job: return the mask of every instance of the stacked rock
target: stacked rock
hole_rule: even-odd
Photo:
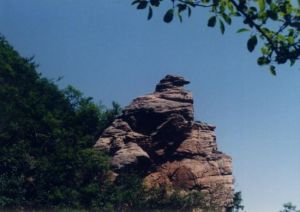
[[[122,172],[130,170],[136,170],[143,174],[144,178],[144,182],[147,187],[166,186],[188,190],[197,190],[214,196],[218,200],[217,204],[226,207],[233,203],[233,188],[232,161],[230,157],[222,152],[218,151],[217,146],[215,132],[215,127],[201,122],[194,121],[193,100],[191,92],[184,89],[184,86],[190,82],[179,76],[167,75],[157,85],[154,93],[139,97],[133,100],[131,104],[124,109],[122,115],[116,118],[110,127],[105,130],[95,145],[95,148],[106,152],[112,157],[111,161],[111,165],[116,175]]]

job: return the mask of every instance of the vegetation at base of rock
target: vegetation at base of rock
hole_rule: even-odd
[[[170,192],[169,188],[162,186],[158,188],[147,189],[143,186],[142,179],[135,174],[123,174],[117,178],[116,182],[106,184],[106,188],[104,190],[105,194],[101,196],[106,197],[98,202],[103,204],[98,207],[105,209],[126,210],[134,209],[137,210],[149,210],[162,211],[166,209],[177,211],[175,210],[183,210],[187,211],[199,206],[207,208],[202,193],[194,191],[186,192],[183,196],[179,190],[175,190]]]

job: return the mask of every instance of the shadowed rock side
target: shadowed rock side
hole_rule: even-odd
[[[125,108],[122,114],[103,133],[95,145],[95,148],[105,151],[112,156],[111,164],[117,174],[123,171],[134,170],[143,173],[145,186],[150,187],[164,185],[189,190],[199,190],[210,195],[220,206],[228,206],[232,203],[233,193],[233,187],[232,164],[231,158],[225,154],[217,150],[216,137],[214,131],[215,127],[201,122],[194,121],[193,104],[192,93],[184,89],[184,85],[190,83],[183,78],[178,76],[168,75],[159,82],[154,93],[139,97],[133,100],[131,104]]]

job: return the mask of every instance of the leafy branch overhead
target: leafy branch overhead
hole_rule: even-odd
[[[225,25],[231,25],[233,18],[239,18],[243,20],[245,27],[237,30],[237,33],[249,32],[249,39],[247,42],[247,49],[251,52],[255,50],[257,45],[260,44],[260,56],[257,60],[258,65],[268,65],[270,69],[271,74],[276,75],[275,65],[288,63],[292,66],[300,57],[300,0],[298,2],[289,0],[135,0],[131,3],[138,9],[148,9],[148,20],[152,18],[153,14],[153,9],[159,7],[163,4],[170,4],[163,18],[164,22],[171,23],[176,16],[182,22],[184,13],[190,17],[194,9],[199,8],[209,9],[212,15],[208,20],[207,27],[212,27],[219,26],[222,34],[225,32]]]

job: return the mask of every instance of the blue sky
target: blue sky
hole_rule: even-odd
[[[163,10],[155,10],[153,20],[147,21],[145,12],[135,10],[130,4],[131,0],[0,0],[0,31],[17,50],[25,57],[35,56],[35,61],[40,65],[38,69],[44,76],[53,79],[63,76],[59,84],[62,88],[70,83],[89,96],[108,105],[114,100],[125,106],[134,98],[153,91],[156,83],[167,74],[180,74],[192,82],[187,88],[192,91],[195,101],[195,108],[196,119],[216,125],[217,140],[220,149],[233,157],[234,173],[236,180],[236,189],[242,191],[247,212],[268,212],[279,211],[284,202],[291,201],[300,208],[300,77],[299,63],[292,67],[286,66],[279,67],[278,77],[271,76],[266,68],[261,68],[256,63],[257,53],[251,54],[246,49],[247,34],[241,35],[234,33],[240,25],[239,20],[233,20],[233,26],[226,29],[225,35],[221,35],[219,29],[211,29],[206,26],[208,14],[205,10],[195,11],[190,19],[185,19],[181,25],[178,20],[168,25],[162,22]]]

